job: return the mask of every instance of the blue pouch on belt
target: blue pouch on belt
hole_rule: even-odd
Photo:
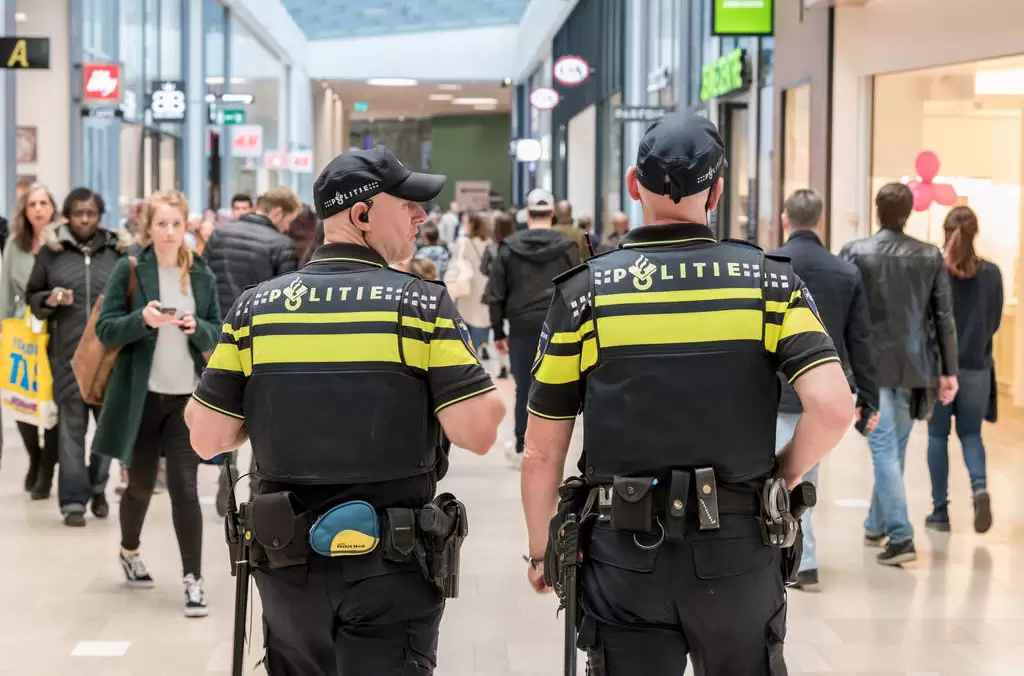
[[[309,543],[312,550],[321,556],[330,557],[363,555],[372,552],[376,547],[380,538],[380,531],[378,515],[374,507],[363,501],[351,501],[333,507],[317,519],[309,532]]]

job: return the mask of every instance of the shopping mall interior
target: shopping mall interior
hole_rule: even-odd
[[[976,254],[1002,273],[988,365],[991,381],[980,435],[960,443],[961,407],[949,439],[948,529],[927,526],[933,508],[935,443],[924,415],[914,422],[898,465],[917,558],[900,566],[880,566],[865,521],[878,490],[877,442],[851,428],[820,464],[813,517],[814,583],[790,585],[780,601],[788,630],[766,642],[784,642],[785,668],[766,655],[766,676],[1020,676],[1024,671],[1024,503],[1016,494],[1024,473],[1024,181],[1024,3],[1019,0],[271,0],[0,0],[0,215],[14,228],[29,222],[16,212],[41,183],[53,194],[58,213],[71,189],[85,185],[107,204],[101,227],[130,234],[144,199],[158,190],[181,191],[197,223],[209,212],[214,231],[232,220],[233,198],[287,187],[312,208],[318,172],[339,154],[386,145],[412,171],[445,174],[445,187],[425,208],[438,228],[505,211],[524,229],[528,195],[538,189],[572,205],[572,228],[589,222],[597,250],[619,245],[613,223],[644,226],[643,208],[631,197],[626,176],[651,121],[684,110],[714,122],[723,140],[725,194],[705,222],[714,235],[774,249],[785,243],[784,202],[794,192],[812,188],[823,203],[818,242],[831,253],[881,232],[875,197],[886,183],[907,183],[917,192],[905,234],[944,250],[949,210],[968,206],[977,217]],[[233,673],[233,629],[245,625],[244,674],[295,674],[263,655],[270,638],[255,582],[239,626],[233,561],[225,543],[220,469],[204,463],[195,472],[201,516],[203,617],[183,617],[177,497],[158,488],[145,517],[140,549],[156,588],[128,587],[121,505],[131,463],[114,461],[102,490],[111,503],[108,518],[87,513],[85,528],[67,528],[62,485],[68,433],[54,401],[39,399],[35,413],[14,412],[9,387],[0,378],[0,609],[0,676],[168,676]],[[495,336],[477,354],[507,410],[490,452],[482,457],[454,446],[449,472],[437,488],[464,501],[472,527],[462,549],[460,594],[446,602],[433,672],[439,676],[542,676],[565,673],[564,615],[554,594],[533,591],[522,496],[534,475],[521,473],[514,409],[531,382],[518,386]],[[0,373],[16,356],[8,349],[25,331],[47,355],[60,322],[39,325],[20,313],[25,292],[12,289],[12,233],[0,268]],[[23,480],[33,469],[23,428],[51,404],[50,437],[61,451],[51,490],[38,499]],[[982,441],[992,527],[977,528],[976,438]],[[573,476],[584,449],[585,402],[573,432],[563,475]],[[730,560],[727,572],[698,579],[709,597],[744,567]],[[687,675],[740,676],[706,671],[700,651],[692,646]],[[182,102],[173,115],[158,104],[161,92]],[[578,675],[589,674],[586,652],[573,651]],[[251,443],[239,448],[238,468],[250,467]],[[923,183],[940,186],[932,200],[916,198]],[[678,436],[686,443],[687,410],[678,411]],[[251,498],[247,478],[235,489],[239,503]],[[929,306],[923,326],[934,333],[936,307]],[[874,331],[887,319],[870,306]],[[620,624],[650,629],[636,616]],[[636,644],[637,661],[654,652]]]

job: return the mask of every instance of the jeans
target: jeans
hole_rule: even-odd
[[[490,327],[477,327],[467,324],[467,326],[473,346],[474,350],[479,358],[481,350],[487,343],[489,339],[490,331]]]
[[[909,522],[903,478],[907,445],[914,421],[911,417],[909,406],[911,391],[907,389],[880,388],[880,419],[878,425],[868,437],[868,443],[872,456],[874,471],[874,485],[869,513],[864,523],[864,530],[871,535],[886,535],[894,545],[913,539],[913,529]]]
[[[94,420],[98,419],[100,408],[87,404],[79,397],[58,406],[59,419],[58,426],[59,432],[58,491],[61,514],[84,513],[91,496],[103,493],[109,476],[110,458],[92,453],[87,467],[85,445],[88,426],[88,416],[91,411]]]
[[[202,538],[203,524],[197,486],[198,457],[190,445],[189,431],[182,416],[190,395],[167,395],[148,392],[146,401],[128,472],[129,479],[120,504],[121,546],[128,551],[137,550],[140,545],[140,535],[157,477],[161,451],[167,460],[166,481],[171,504],[172,518],[182,560],[183,576],[193,574],[197,579],[201,577]]]
[[[540,330],[535,333],[510,335],[508,340],[509,346],[510,369],[516,384],[516,390],[514,416],[514,424],[517,452],[523,452],[528,416],[527,410],[530,390],[532,382],[532,368],[536,358],[540,335]]]
[[[956,416],[956,431],[961,443],[965,463],[974,493],[987,488],[986,466],[986,454],[981,435],[982,420],[987,411],[989,401],[991,381],[991,370],[981,370],[961,370],[959,376],[959,390],[952,404],[947,406],[937,403],[928,426],[928,464],[931,478],[933,506],[938,511],[948,503],[948,484],[949,462],[947,445],[951,427],[952,417]]]
[[[799,572],[817,569],[816,550],[816,543],[812,525],[811,516],[813,508],[808,508],[801,518],[801,524],[803,535],[803,549]],[[780,451],[792,438],[801,414],[779,413],[777,418],[776,431],[776,452]],[[803,480],[811,483],[818,489],[819,464],[817,464],[804,475]]]

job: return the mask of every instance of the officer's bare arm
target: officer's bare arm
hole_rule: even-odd
[[[521,480],[521,492],[529,539],[529,555],[538,560],[543,559],[547,541],[549,523],[556,510],[558,487],[563,479],[565,463],[569,448],[575,420],[553,420],[530,414],[526,435]]]
[[[779,454],[779,476],[787,481],[790,488],[795,487],[805,473],[837,445],[849,428],[854,416],[854,403],[848,382],[839,362],[830,362],[809,370],[800,376],[793,384],[803,406],[803,411],[791,441]]]
[[[215,411],[191,399],[185,409],[184,417],[190,432],[190,439],[192,447],[201,458],[208,460],[223,453],[233,451],[245,443],[248,437],[243,420]]]
[[[454,445],[468,450],[479,455],[485,455],[496,441],[498,427],[505,413],[505,407],[497,391],[492,390],[481,395],[464,400],[446,407],[438,412],[438,419],[447,437]]]

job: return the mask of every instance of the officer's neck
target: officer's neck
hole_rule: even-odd
[[[686,203],[690,200],[684,200],[683,202],[669,209],[657,208],[653,205],[642,203],[643,221],[644,225],[664,225],[682,223],[692,223],[705,224],[707,220],[707,213],[697,205]]]

